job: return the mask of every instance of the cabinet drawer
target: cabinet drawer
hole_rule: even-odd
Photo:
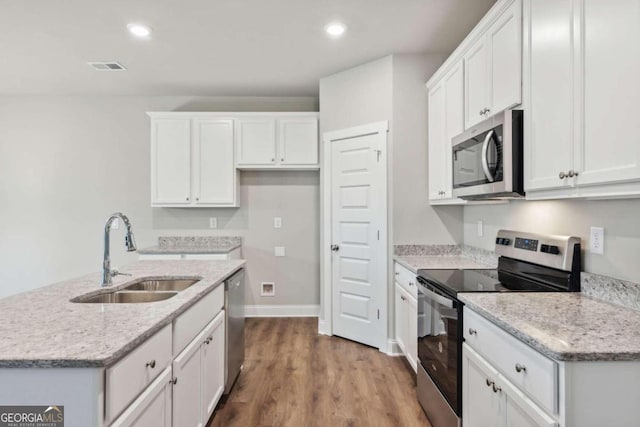
[[[224,284],[220,284],[219,286],[182,314],[173,322],[173,354],[177,356],[205,327],[220,312],[224,305]]]
[[[115,418],[171,363],[172,355],[172,338],[171,325],[168,325],[122,359],[106,370],[105,383],[106,392],[105,401],[105,416],[108,423]]]
[[[465,342],[482,355],[510,381],[545,409],[553,414],[557,414],[558,404],[558,367],[557,363],[536,351],[486,319],[469,309],[465,307],[464,312],[464,336]]]
[[[400,264],[396,262],[395,265],[395,278],[396,282],[402,286],[413,298],[417,298],[416,279],[416,274]]]

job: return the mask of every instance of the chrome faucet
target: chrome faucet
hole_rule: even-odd
[[[115,270],[111,270],[110,263],[110,232],[113,221],[119,218],[122,220],[126,227],[125,245],[128,252],[131,252],[136,250],[134,235],[132,231],[131,224],[127,216],[118,212],[111,215],[106,221],[104,231],[104,248],[103,269],[102,282],[101,286],[108,286],[112,284],[112,278],[117,275],[123,274]]]

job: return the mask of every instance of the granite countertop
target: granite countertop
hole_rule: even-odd
[[[157,246],[139,249],[137,253],[144,254],[226,254],[242,246],[242,239],[238,236],[179,236],[173,237],[159,237]]]
[[[496,266],[489,265],[464,255],[434,255],[420,256],[394,255],[394,260],[416,274],[418,270],[423,269],[492,269]]]
[[[517,293],[460,293],[459,297],[467,306],[550,358],[561,361],[640,361],[640,311],[612,304],[578,293]]]
[[[79,296],[104,292],[100,285],[101,274],[96,273],[0,299],[0,368],[33,367],[72,367],[76,368],[109,366],[162,328],[219,285],[229,276],[244,266],[244,260],[210,261],[183,260],[179,261],[140,261],[120,269],[124,273],[129,273],[133,276],[116,276],[110,290],[123,288],[136,279],[163,276],[174,277],[199,277],[200,281],[169,299],[152,303],[126,304],[72,303],[71,299]]]

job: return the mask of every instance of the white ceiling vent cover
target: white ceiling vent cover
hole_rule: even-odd
[[[125,67],[119,63],[114,61],[108,62],[88,62],[87,64],[95,70],[100,71],[126,71]]]

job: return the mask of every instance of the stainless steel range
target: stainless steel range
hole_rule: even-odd
[[[418,370],[417,381],[418,399],[433,427],[456,427],[462,425],[462,379],[463,305],[456,296],[461,292],[576,292],[580,290],[581,250],[581,240],[577,237],[548,235],[502,230],[497,233],[495,252],[500,256],[497,270],[418,270]]]

